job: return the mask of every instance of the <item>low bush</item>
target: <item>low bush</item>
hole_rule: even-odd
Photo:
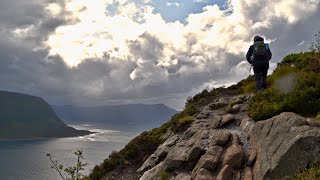
[[[304,59],[309,56],[315,55],[317,53],[313,52],[303,52],[296,54],[292,54],[288,55],[285,57],[284,58],[281,63],[296,63]]]
[[[275,71],[268,79],[270,83],[272,83],[290,73],[295,73],[295,81],[294,86],[291,91],[286,92],[286,93],[278,91],[277,88],[271,88],[265,91],[260,92],[256,93],[254,97],[250,101],[248,110],[250,118],[251,117],[256,121],[267,119],[276,115],[282,112],[288,111],[297,113],[301,115],[308,116],[316,116],[320,110],[320,78],[319,74],[320,70],[320,55],[317,53],[302,53],[298,54],[293,54],[288,56],[283,60],[294,62],[294,67],[290,66],[281,66],[275,70]]]
[[[161,170],[160,175],[161,180],[169,180],[171,176],[171,174],[165,171],[162,171]]]
[[[319,164],[311,163],[307,168],[300,172],[294,175],[291,179],[300,180],[315,180],[320,179],[320,166]]]
[[[259,92],[250,100],[248,108],[248,113],[251,118],[256,121],[267,119],[274,116],[279,114],[279,113],[283,112],[284,108],[283,99],[284,101],[284,95],[279,92],[272,89],[267,89],[269,90]]]

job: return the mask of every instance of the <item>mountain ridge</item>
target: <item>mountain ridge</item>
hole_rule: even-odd
[[[64,106],[53,106],[53,108],[58,115],[68,123],[98,123],[107,127],[119,129],[126,128],[135,128],[149,129],[158,126],[162,124],[170,119],[172,115],[177,114],[175,113],[179,112],[162,104],[130,104],[126,105],[116,105],[114,106],[110,105],[89,107],[71,106],[70,105]]]
[[[90,134],[91,132],[83,130],[77,130],[73,128],[68,126],[55,114],[53,110],[50,106],[46,101],[39,97],[15,92],[1,91],[0,92],[0,139],[6,140],[11,139],[23,139],[44,138],[67,137],[77,136]]]

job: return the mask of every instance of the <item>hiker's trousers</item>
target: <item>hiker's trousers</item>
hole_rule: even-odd
[[[269,62],[265,62],[261,63],[255,63],[253,66],[254,73],[255,77],[256,86],[256,90],[262,90],[267,88],[267,75],[269,67]]]

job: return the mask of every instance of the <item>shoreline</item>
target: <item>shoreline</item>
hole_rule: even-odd
[[[62,138],[69,138],[80,137],[89,135],[97,133],[98,132],[94,132],[87,130],[79,130],[82,131],[88,131],[88,133],[80,134],[82,135],[68,136],[60,136],[44,137],[38,137],[22,138],[0,138],[0,142],[18,141],[24,141],[41,140],[57,139]]]

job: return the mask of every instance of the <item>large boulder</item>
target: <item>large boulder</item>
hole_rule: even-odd
[[[192,172],[192,177],[196,177],[199,172],[200,169],[203,168],[207,169],[208,170],[213,172],[218,164],[219,160],[223,150],[223,148],[219,146],[214,146],[216,147],[213,147],[204,154],[200,159],[196,165]]]
[[[241,167],[243,161],[244,153],[240,145],[236,144],[232,144],[229,148],[228,147],[224,156],[223,163],[223,165],[230,165],[232,167]]]
[[[212,130],[209,139],[209,147],[218,146],[224,146],[227,142],[229,140],[230,132],[229,132],[225,130]]]
[[[311,127],[305,118],[293,113],[283,113],[268,120],[256,123],[251,134],[251,140],[257,152],[256,161],[253,170],[254,179],[260,180],[265,179],[280,179],[289,176],[306,167],[311,162],[320,159],[320,127]]]

